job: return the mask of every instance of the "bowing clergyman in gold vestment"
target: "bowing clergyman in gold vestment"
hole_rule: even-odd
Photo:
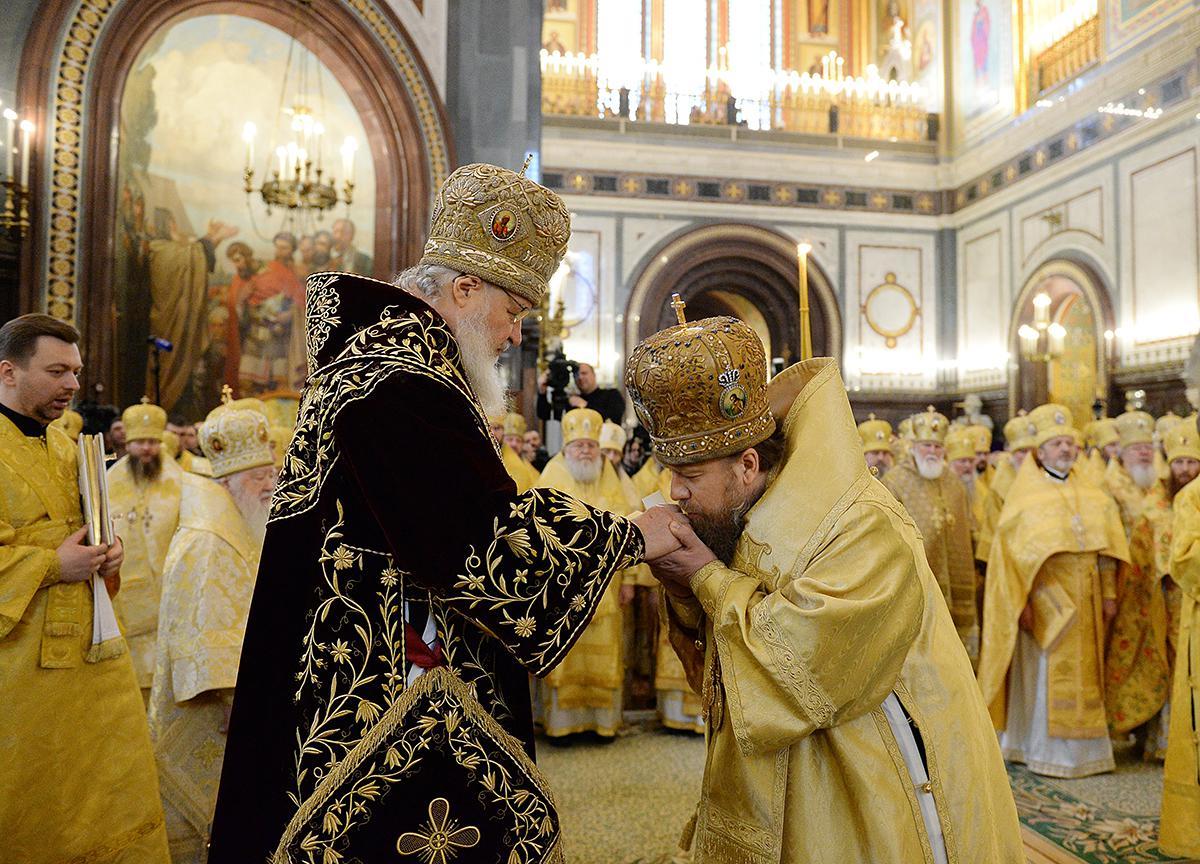
[[[1164,774],[1163,800],[1159,834],[1161,849],[1167,854],[1188,858],[1200,858],[1200,481],[1193,481],[1175,497],[1173,537],[1171,547],[1171,576],[1181,591],[1180,625],[1171,694],[1172,707]]]
[[[945,438],[949,427],[948,419],[931,408],[912,417],[913,451],[882,479],[883,485],[903,504],[923,536],[926,557],[944,597],[961,640],[972,658],[977,657],[979,636],[975,599],[975,572],[971,538],[972,519],[965,487],[952,472],[946,470]],[[974,449],[970,450],[973,464]]]
[[[1128,546],[1115,503],[1104,492],[1078,474],[1076,436],[1067,407],[1051,403],[1035,409],[1028,417],[1036,428],[1036,458],[1026,459],[1007,497],[989,558],[984,601],[984,635],[979,667],[979,683],[993,715],[1006,759],[1026,764],[1033,772],[1056,777],[1079,777],[1111,770],[1114,764],[1105,715],[1103,677],[1104,624],[1115,612],[1115,574],[1117,562],[1129,562]]]
[[[270,446],[267,419],[256,399],[225,403],[210,413],[201,431],[201,444],[213,469],[214,480],[190,474],[184,476],[178,530],[170,544],[164,567],[156,662],[149,718],[159,772],[173,864],[204,861],[221,771],[227,726],[242,644],[276,474]]]
[[[911,518],[867,469],[837,365],[831,358],[802,362],[773,379],[768,389],[763,346],[752,329],[733,318],[710,318],[665,330],[637,346],[628,363],[627,385],[637,411],[674,476],[672,491],[697,533],[680,526],[681,552],[651,563],[669,593],[672,640],[705,695],[708,752],[692,847],[696,863],[857,862],[1004,862],[1023,862],[1017,817],[996,741],[964,650]]]
[[[27,315],[0,326],[0,694],[4,730],[0,738],[0,860],[30,864],[56,864],[73,861],[167,864],[167,845],[143,703],[124,640],[103,643],[104,652],[92,652],[94,574],[115,580],[121,561],[121,547],[87,546],[78,488],[75,444],[58,427],[46,427],[64,411],[77,389],[81,363],[75,329],[46,315]]]
[[[121,571],[121,591],[113,602],[128,645],[144,699],[149,699],[155,660],[155,649],[163,563],[178,521],[183,471],[174,459],[163,458],[162,440],[167,418],[164,410],[144,399],[142,403],[126,409],[121,416],[126,428],[126,454],[108,470],[107,479],[114,529],[124,542],[125,558]]]
[[[610,584],[590,623],[561,663],[544,678],[540,686],[540,716],[545,734],[553,738],[588,731],[604,737],[614,737],[620,727],[623,713],[624,668],[621,593],[625,577],[624,573]],[[601,454],[599,444],[603,417],[591,408],[576,408],[565,413],[561,421],[563,450],[549,461],[536,485],[568,493],[592,506],[623,516],[631,512],[630,503],[612,466]]]

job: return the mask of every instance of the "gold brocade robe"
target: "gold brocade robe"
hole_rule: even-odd
[[[972,659],[979,654],[979,633],[975,601],[975,571],[971,540],[971,517],[966,488],[948,467],[937,480],[929,480],[920,476],[911,455],[883,477],[882,484],[901,502],[916,524],[923,539],[926,557],[949,608],[960,638]]]
[[[623,633],[623,616],[619,595],[626,575],[623,571],[609,585],[590,623],[559,665],[545,677],[544,731],[549,737],[561,736],[588,730],[611,736],[615,735],[621,719],[624,682]],[[560,452],[548,462],[536,485],[568,493],[593,506],[621,516],[629,514],[629,506],[620,482],[611,464],[602,458],[601,479],[589,484],[578,483],[568,472],[564,455]],[[559,726],[551,709],[552,705],[569,715],[576,709],[595,709],[594,719]]]
[[[1137,486],[1132,477],[1119,459],[1113,458],[1107,465],[1103,480],[1103,488],[1118,504],[1121,520],[1128,538],[1137,519],[1141,514],[1151,492],[1161,485],[1157,482],[1147,490]],[[1086,472],[1081,472],[1086,476],[1091,476]]]
[[[1031,456],[1025,460],[1007,496],[988,562],[984,601],[984,636],[979,665],[979,684],[998,730],[1007,726],[1007,691],[1005,684],[1018,633],[1018,617],[1033,594],[1036,632],[1050,633],[1068,621],[1056,641],[1051,641],[1048,659],[1048,735],[1068,739],[1099,738],[1108,734],[1104,708],[1102,599],[1116,599],[1115,577],[1101,574],[1097,558],[1102,555],[1128,564],[1128,545],[1114,500],[1073,470],[1064,483],[1052,480]]]
[[[203,862],[217,794],[225,745],[221,729],[236,681],[240,654],[261,548],[250,534],[232,496],[215,481],[194,475],[184,476],[178,530],[170,544],[163,571],[161,608],[149,721],[160,779],[173,863]]]
[[[986,495],[982,497],[982,510],[978,531],[975,553],[976,560],[986,563],[992,546],[996,524],[1002,511],[1005,498],[1016,477],[1017,468],[1010,454],[997,465]]]
[[[917,795],[932,793],[950,864],[1015,864],[1023,860],[1016,812],[997,743],[967,659],[911,518],[867,469],[835,361],[823,358],[798,363],[772,380],[767,393],[786,437],[786,456],[763,496],[750,510],[730,568],[714,560],[690,579],[695,602],[671,601],[672,640],[692,676],[702,668],[708,727],[707,758],[693,844],[695,864],[776,864],[780,862],[903,864],[934,861]],[[929,782],[916,787],[882,706],[895,693],[923,739]]]
[[[76,475],[76,445],[57,426],[47,430],[45,439],[24,437],[6,417],[0,416],[0,689],[4,732],[0,737],[0,860],[30,864],[121,860],[122,864],[166,864],[166,837],[143,705],[128,653],[93,663],[84,660],[92,639],[92,582],[60,583],[56,547],[82,524]]]
[[[523,494],[537,485],[540,474],[532,464],[525,462],[515,450],[507,444],[501,443],[502,461],[507,472],[517,486],[518,494]]]
[[[189,451],[185,450],[179,454],[178,461],[181,468],[185,471],[207,477],[212,477],[211,463],[206,458],[197,456]]]
[[[1163,800],[1159,835],[1160,847],[1165,853],[1179,857],[1200,858],[1200,482],[1193,481],[1177,494],[1174,503],[1174,525],[1171,549],[1171,573],[1181,592],[1179,639],[1171,693],[1171,716],[1164,776]]]
[[[1170,678],[1168,655],[1168,622],[1158,550],[1161,543],[1169,549],[1171,505],[1161,484],[1155,484],[1143,500],[1141,516],[1135,520],[1130,537],[1130,564],[1119,567],[1116,586],[1117,612],[1108,630],[1104,667],[1106,711],[1110,728],[1114,734],[1123,735],[1153,718],[1161,709],[1169,694]]]
[[[107,470],[107,482],[114,529],[123,542],[125,556],[121,571],[121,590],[114,600],[114,606],[128,644],[140,688],[148,690],[152,682],[155,659],[154,653],[161,589],[163,563],[178,521],[183,470],[173,459],[163,459],[161,474],[153,481],[139,484],[135,479],[126,454]]]

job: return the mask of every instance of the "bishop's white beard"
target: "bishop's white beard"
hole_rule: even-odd
[[[488,308],[482,305],[477,310],[461,320],[456,336],[466,376],[486,415],[493,416],[504,414],[507,409],[507,397],[503,370],[499,367],[500,359],[495,353],[494,347],[488,343],[486,324]]]
[[[1151,487],[1157,479],[1156,473],[1153,465],[1136,465],[1132,466],[1127,466],[1127,470],[1137,486],[1141,489],[1147,489]]]
[[[251,537],[260,549],[263,543],[270,510],[270,504],[262,502],[258,494],[248,494],[244,487],[235,481],[230,483],[227,487],[237,506],[244,520]]]
[[[569,474],[577,483],[588,484],[596,482],[600,477],[604,461],[599,457],[588,459],[578,459],[564,452],[564,459]]]
[[[944,457],[933,455],[923,457],[919,455],[914,455],[915,463],[920,476],[928,480],[936,480],[940,478],[945,468],[946,463]]]

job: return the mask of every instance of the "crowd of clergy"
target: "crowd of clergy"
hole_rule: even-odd
[[[1135,410],[1076,429],[1067,407],[1050,403],[1012,418],[1003,428],[1004,450],[993,449],[992,429],[965,416],[953,422],[930,407],[893,427],[873,415],[858,427],[866,463],[912,518],[991,715],[1004,757],[1046,776],[1074,778],[1114,769],[1113,740],[1134,740],[1147,760],[1165,761],[1161,844],[1174,855],[1200,855],[1200,802],[1194,716],[1200,697],[1200,457],[1196,418],[1154,417]],[[123,692],[68,652],[57,665],[76,668],[74,691],[89,695],[89,719],[122,731],[128,788],[158,789],[173,862],[203,861],[217,791],[240,652],[274,485],[296,420],[296,397],[232,399],[227,391],[224,403],[193,427],[145,400],[126,409],[107,437],[115,459],[106,472],[111,510],[125,553],[119,576],[107,585],[127,643],[133,674]],[[550,740],[617,736],[630,707],[652,709],[663,727],[703,734],[703,710],[661,622],[663,598],[645,563],[615,578],[578,643],[534,689],[535,719]],[[551,457],[519,413],[491,418],[492,432],[518,492],[549,486],[624,517],[672,498],[672,472],[647,452],[642,439],[588,407],[577,407],[561,417],[561,450]],[[44,633],[14,626],[18,598],[6,587],[0,633],[8,691],[26,687],[34,697],[15,702],[37,718],[37,678],[12,671],[17,654],[54,650],[50,637],[89,617],[64,599],[59,615],[49,608]],[[18,427],[0,417],[0,468],[27,478],[40,459]],[[69,409],[45,431],[46,451],[70,450],[84,423]],[[32,487],[41,496],[73,497],[75,480],[47,468]],[[4,767],[29,788],[37,788],[36,763]],[[41,717],[51,727],[84,719]],[[26,508],[60,506],[31,500]]]
[[[1133,745],[1146,761],[1165,762],[1160,842],[1164,852],[1189,858],[1200,855],[1200,790],[1197,783],[1197,713],[1200,709],[1200,494],[1200,447],[1196,414],[1185,418],[1169,413],[1157,419],[1138,409],[1076,427],[1068,407],[1049,403],[1012,418],[1003,426],[1003,449],[994,449],[992,429],[974,414],[951,421],[931,407],[902,421],[897,429],[872,415],[858,426],[867,464],[904,506],[922,534],[925,548],[999,734],[1003,757],[1046,777],[1077,778],[1114,770],[1114,741]]]

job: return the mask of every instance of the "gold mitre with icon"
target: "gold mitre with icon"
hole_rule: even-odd
[[[899,437],[903,440],[912,442],[913,438],[913,418],[910,416],[905,418],[898,424],[897,431]]]
[[[222,404],[208,414],[199,433],[200,446],[211,465],[213,478],[220,478],[257,467],[274,464],[270,443],[269,423],[260,401],[255,399],[232,400],[230,389],[226,386]]]
[[[885,451],[890,452],[891,448],[892,427],[887,421],[878,419],[872,412],[866,420],[857,427],[864,452]]]
[[[125,409],[121,418],[125,427],[126,441],[132,441],[146,439],[161,441],[167,422],[167,415],[164,409],[156,405],[150,403],[148,397],[143,396],[141,402]]]
[[[623,427],[611,421],[605,420],[602,426],[599,441],[601,450],[614,450],[623,452],[625,444],[627,440],[627,435]]]
[[[458,168],[447,178],[435,197],[429,234],[420,263],[441,266],[481,278],[538,305],[565,254],[571,231],[569,211],[558,195],[519,173],[490,164],[476,163]]]
[[[911,416],[912,440],[916,442],[927,442],[944,443],[950,426],[948,419],[931,405],[923,412]]]
[[[1189,418],[1180,418],[1166,433],[1163,440],[1168,464],[1179,458],[1188,458],[1200,460],[1200,435],[1194,416]]]
[[[577,408],[569,411],[564,414],[561,421],[561,429],[564,446],[574,441],[582,439],[588,439],[599,443],[601,438],[601,431],[604,423],[602,415],[593,409],[587,408]]]
[[[946,459],[951,462],[960,459],[970,458],[974,460],[976,456],[976,439],[969,428],[960,425],[951,429],[945,437]]]
[[[1072,416],[1070,409],[1063,405],[1054,403],[1047,403],[1037,407],[1027,416],[1032,429],[1033,446],[1038,447],[1055,438],[1059,437],[1068,436],[1078,440],[1078,431],[1073,427]]]
[[[525,418],[520,414],[513,412],[509,412],[504,415],[503,422],[503,433],[505,436],[514,435],[524,435],[527,427]]]
[[[1155,425],[1155,420],[1148,412],[1134,410],[1126,412],[1118,416],[1115,421],[1119,437],[1120,448],[1124,448],[1138,444],[1150,444],[1154,443]]]
[[[712,460],[738,453],[770,437],[776,427],[766,396],[767,367],[761,338],[746,323],[731,317],[714,317],[680,324],[650,336],[634,349],[627,364],[626,385],[638,417],[650,434],[657,459],[668,466]]]
[[[1035,447],[1036,431],[1036,425],[1030,418],[1029,414],[1022,409],[1004,425],[1003,431],[1005,443],[1009,452],[1015,452]]]

